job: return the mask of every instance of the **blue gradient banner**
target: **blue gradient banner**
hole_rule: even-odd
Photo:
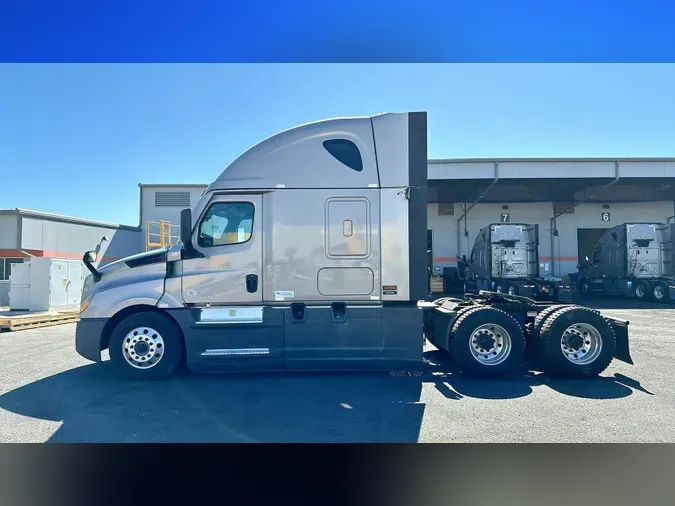
[[[526,1],[522,0],[374,1],[343,0],[339,2],[322,2],[263,0],[232,1],[118,0],[113,2],[26,0],[3,0],[0,4],[0,61],[5,62],[563,62],[675,62],[675,31],[672,26],[675,4],[669,0],[636,1],[608,0]]]

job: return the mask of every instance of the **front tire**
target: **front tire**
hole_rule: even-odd
[[[167,377],[173,373],[183,360],[184,354],[184,346],[182,334],[174,322],[164,315],[153,312],[138,312],[127,317],[117,324],[112,332],[109,345],[109,350],[112,368],[116,376],[124,379],[135,380],[157,380]]]
[[[547,317],[543,323],[539,337],[539,343],[545,372],[554,375],[567,377],[582,378],[597,376],[607,368],[611,362],[615,353],[616,341],[614,332],[610,324],[599,313],[587,308],[571,306],[560,309]]]
[[[495,377],[505,375],[512,372],[522,364],[525,348],[525,339],[523,331],[519,323],[507,313],[499,309],[488,307],[477,307],[462,313],[452,327],[449,346],[451,353],[461,372],[471,376]]]

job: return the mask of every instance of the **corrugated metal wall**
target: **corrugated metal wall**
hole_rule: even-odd
[[[35,250],[43,252],[41,256],[68,258],[81,258],[85,251],[96,247],[103,236],[107,236],[109,240],[103,244],[101,251],[105,263],[140,251],[138,246],[140,231],[120,228],[119,229],[75,223],[70,223],[23,216],[22,221],[22,241],[21,248],[25,250]]]
[[[18,216],[14,215],[0,215],[0,250],[14,250],[19,248],[18,239]]]

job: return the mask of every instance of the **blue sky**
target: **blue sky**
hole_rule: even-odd
[[[675,65],[464,64],[279,64],[155,65],[95,64],[0,65],[0,208],[19,207],[135,225],[138,221],[138,183],[209,183],[231,160],[256,142],[284,128],[327,117],[424,110],[429,114],[429,154],[430,158],[536,156],[675,156]]]

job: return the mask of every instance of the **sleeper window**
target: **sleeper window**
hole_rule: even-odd
[[[251,237],[253,228],[254,206],[251,202],[220,202],[212,205],[207,212],[200,224],[198,240],[199,246],[204,247],[220,246],[246,243]]]
[[[335,158],[348,167],[358,172],[363,171],[363,161],[359,149],[354,142],[344,139],[325,140],[323,143],[324,148]]]

